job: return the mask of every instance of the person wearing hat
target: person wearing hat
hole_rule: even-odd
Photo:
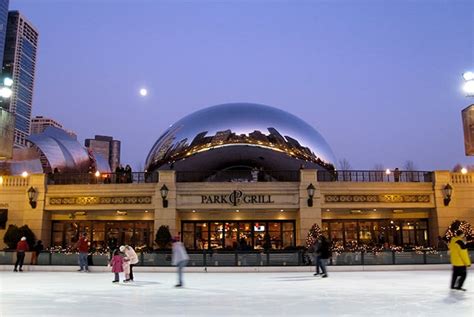
[[[451,289],[465,291],[467,290],[462,287],[467,275],[467,270],[466,268],[471,266],[471,263],[468,252],[467,247],[463,240],[464,236],[464,232],[461,230],[456,230],[456,236],[452,238],[449,244],[450,256],[451,263],[453,266],[453,270],[451,284]]]
[[[26,237],[23,236],[17,244],[16,250],[17,254],[17,259],[14,268],[14,272],[18,272],[17,268],[19,265],[19,271],[21,272],[23,271],[22,268],[24,261],[25,256],[25,252],[29,250],[29,247],[26,240],[27,240]]]
[[[183,286],[182,275],[182,271],[185,266],[186,266],[189,259],[189,257],[183,244],[180,240],[179,237],[174,237],[176,238],[171,241],[173,241],[172,248],[172,265],[174,265],[178,267],[178,273],[179,281],[177,285],[174,286],[176,287],[181,287]]]
[[[119,248],[120,252],[121,252],[125,254],[125,256],[124,261],[128,264],[125,266],[126,270],[125,274],[127,274],[128,272],[128,268],[129,266],[129,271],[128,277],[123,281],[126,282],[134,281],[133,269],[134,265],[138,263],[139,262],[138,257],[136,253],[132,247],[128,245],[123,245]]]

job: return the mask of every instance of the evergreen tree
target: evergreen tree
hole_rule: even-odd
[[[16,249],[16,246],[18,242],[21,238],[22,237],[18,227],[15,225],[11,224],[10,226],[9,224],[7,231],[6,231],[3,239],[5,244],[8,246],[8,249]]]
[[[467,241],[472,241],[474,238],[474,233],[471,224],[465,221],[461,220],[454,220],[448,228],[445,234],[445,238],[448,242],[449,241],[455,236],[456,236],[456,231],[461,229],[464,233]]]
[[[158,248],[162,249],[169,248],[170,245],[172,240],[171,234],[168,226],[163,225],[158,228],[155,239],[155,241],[158,246]]]
[[[322,234],[321,228],[320,228],[318,224],[313,224],[313,225],[309,231],[306,240],[306,247],[308,248],[312,246]]]

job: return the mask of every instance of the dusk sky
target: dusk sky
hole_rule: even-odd
[[[137,169],[143,166],[150,148],[167,127],[187,114],[211,105],[233,102],[253,102],[277,107],[302,118],[322,134],[339,160],[346,158],[354,169],[373,169],[376,163],[388,168],[403,167],[405,161],[412,160],[418,170],[449,170],[456,164],[474,165],[474,157],[465,157],[462,131],[461,110],[474,101],[465,97],[461,89],[463,71],[474,70],[474,0],[428,1],[243,1],[75,0],[10,0],[10,10],[20,10],[39,30],[40,38],[33,114],[51,117],[77,133],[80,142],[97,134],[109,135],[122,141],[122,162]],[[140,87],[147,87],[149,95],[144,98],[138,94]]]

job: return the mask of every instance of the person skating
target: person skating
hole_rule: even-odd
[[[24,261],[26,251],[30,250],[29,249],[29,247],[26,240],[27,240],[26,237],[22,237],[18,243],[17,244],[16,250],[17,254],[17,259],[14,268],[14,272],[18,272],[17,268],[19,265],[19,271],[21,272],[23,271],[22,268]]]
[[[453,270],[451,284],[451,289],[465,291],[467,290],[462,287],[467,275],[467,267],[471,267],[471,262],[469,256],[466,244],[463,240],[464,236],[464,232],[462,230],[458,230],[455,237],[452,238],[449,244],[450,256],[451,263],[453,266]]]
[[[138,263],[139,262],[138,257],[134,250],[131,246],[127,245],[123,245],[121,246],[120,247],[120,252],[124,253],[125,255],[124,261],[128,262],[130,269],[129,276],[123,281],[126,282],[134,281],[133,269],[134,265]]]
[[[32,258],[31,263],[32,265],[36,265],[38,260],[38,258],[40,254],[44,249],[44,247],[41,240],[38,240],[36,244],[33,248]]]
[[[314,244],[312,247],[315,257],[315,272],[314,276],[317,276],[321,274],[320,272],[320,268],[321,268],[321,272],[323,272],[323,269],[321,265],[321,261],[317,258],[319,258],[317,251],[321,242],[319,237],[318,239],[316,239]]]
[[[117,249],[115,250],[114,250],[112,258],[109,264],[112,268],[112,272],[114,273],[114,278],[113,283],[118,283],[120,280],[119,273],[124,271],[123,269],[124,259],[120,254],[118,249]]]
[[[328,277],[327,272],[326,265],[327,267],[327,262],[331,254],[330,253],[330,245],[325,236],[320,236],[320,241],[318,247],[316,251],[317,259],[316,267],[321,267],[322,273],[322,277],[324,278]]]
[[[89,272],[88,267],[88,258],[89,246],[89,242],[87,238],[87,233],[84,232],[77,243],[76,246],[78,248],[79,254],[79,263],[80,269],[77,271],[82,272]]]
[[[189,257],[182,242],[178,241],[180,240],[176,238],[174,240],[173,238],[172,251],[172,265],[174,265],[178,267],[178,280],[179,278],[178,284],[175,285],[175,287],[182,287],[183,285],[182,274],[183,269],[187,264]]]

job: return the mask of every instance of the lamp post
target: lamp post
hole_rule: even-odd
[[[160,192],[162,198],[163,208],[167,208],[168,206],[168,200],[166,199],[169,191],[166,185],[165,184],[161,187]]]
[[[7,99],[11,97],[12,93],[13,93],[11,88],[13,84],[13,80],[11,78],[7,77],[6,76],[3,80],[3,82],[0,86],[0,97]]]
[[[313,205],[313,199],[315,192],[315,188],[313,184],[311,182],[310,184],[307,188],[308,199],[307,202],[308,207],[312,207]]]
[[[33,209],[35,209],[37,205],[37,198],[38,192],[34,187],[30,187],[27,192],[28,197],[30,205]]]
[[[453,190],[452,186],[449,183],[445,185],[442,190],[443,191],[444,201],[443,199],[444,205],[444,206],[448,206],[451,200],[451,198]]]
[[[465,82],[463,88],[463,89],[465,92],[467,97],[474,97],[474,73],[470,71],[463,73],[463,75],[462,75]]]

